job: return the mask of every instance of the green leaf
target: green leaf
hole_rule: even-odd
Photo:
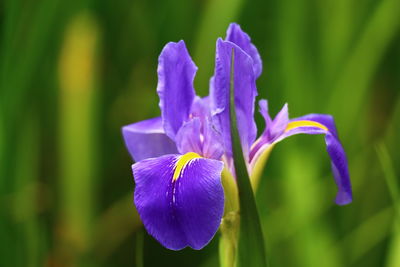
[[[234,88],[234,49],[232,49],[231,64],[230,87],[230,111],[231,131],[232,147],[234,164],[237,180],[239,196],[240,216],[240,225],[237,258],[237,266],[240,267],[242,266],[263,267],[267,266],[264,242],[260,221],[250,180],[242,150],[237,126],[235,105]]]

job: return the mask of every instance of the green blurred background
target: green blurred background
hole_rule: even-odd
[[[0,64],[0,266],[218,266],[218,236],[202,251],[187,249],[177,252],[166,250],[145,233],[132,203],[133,181],[130,168],[132,162],[124,146],[120,131],[121,126],[159,115],[157,91],[157,57],[166,42],[184,39],[192,56],[199,68],[195,83],[198,94],[204,97],[208,92],[208,80],[213,71],[216,37],[223,36],[229,22],[237,22],[249,33],[260,52],[264,65],[263,74],[257,83],[260,97],[268,99],[274,115],[286,101],[292,117],[310,113],[328,113],[334,115],[343,144],[347,152],[354,192],[354,203],[344,207],[334,206],[333,201],[336,192],[322,136],[296,136],[278,145],[270,157],[257,196],[268,253],[271,266],[322,266],[331,267],[354,266],[400,267],[400,151],[400,0],[300,0],[240,0],[152,1],[124,0],[120,1],[4,0],[0,3],[1,33]],[[264,127],[261,116],[256,114],[260,132]]]

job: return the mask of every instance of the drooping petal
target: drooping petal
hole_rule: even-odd
[[[133,173],[136,185],[134,196],[135,205],[147,231],[165,247],[174,250],[179,250],[189,246],[195,249],[201,249],[211,240],[220,225],[224,207],[224,195],[221,183],[221,174],[223,167],[223,162],[215,160],[202,158],[193,152],[183,155],[167,155],[157,158],[147,159],[137,163],[132,166]]]
[[[327,114],[308,114],[303,116],[292,120],[292,121],[296,121],[305,120],[314,121],[319,123],[323,125],[327,128],[328,128],[329,132],[333,134],[333,135],[337,137],[338,136],[336,127],[332,116]]]
[[[182,125],[189,117],[190,112],[195,93],[193,85],[193,82],[197,69],[190,56],[183,40],[177,43],[171,42],[166,45],[162,51],[159,58],[158,73],[158,81],[157,90],[160,100],[159,104],[162,114],[163,125],[166,133],[170,138],[174,140],[175,136]]]
[[[253,59],[253,68],[256,79],[257,78],[261,75],[262,69],[262,63],[261,58],[257,49],[251,42],[251,40],[248,34],[244,32],[238,24],[234,23],[233,23],[229,25],[229,26],[225,40],[234,43],[238,46],[245,52]]]
[[[132,158],[137,162],[147,158],[156,157],[167,154],[177,153],[177,149],[175,143],[166,135],[162,126],[162,121],[160,117],[155,118],[128,125],[122,128],[122,132],[126,146]]]
[[[325,140],[327,147],[327,151],[331,159],[332,171],[338,188],[338,192],[336,198],[336,203],[339,205],[344,205],[350,203],[352,200],[352,192],[346,155],[342,145],[338,137],[334,121],[330,115],[320,114],[312,114],[291,120],[288,125],[285,134],[280,138],[281,140],[292,135],[304,133],[305,134],[325,134]]]
[[[258,150],[252,160],[251,166],[255,166],[257,164],[257,160],[262,157],[263,153],[268,150],[271,146],[290,136],[298,134],[324,134],[328,153],[331,159],[332,170],[336,184],[338,188],[338,191],[335,202],[339,205],[344,205],[350,203],[352,200],[352,192],[346,155],[342,145],[339,140],[333,118],[329,115],[310,114],[296,119],[290,120],[286,127],[285,132],[271,143],[266,143],[260,148]]]
[[[244,154],[247,159],[250,146],[255,140],[257,130],[254,118],[254,104],[257,93],[254,73],[252,67],[253,61],[249,55],[236,45],[234,43],[217,39],[217,46],[215,72],[213,90],[211,91],[214,107],[214,114],[217,115],[219,123],[218,127],[221,132],[224,142],[225,149],[228,156],[232,155],[232,149],[230,131],[230,119],[229,108],[231,61],[232,52],[234,49],[234,82],[235,104],[238,128]]]

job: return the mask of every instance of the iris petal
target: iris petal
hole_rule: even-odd
[[[352,200],[352,192],[346,155],[342,145],[337,135],[335,124],[333,119],[331,116],[322,114],[321,115],[315,114],[291,120],[289,123],[301,122],[291,129],[285,132],[278,141],[296,134],[325,134],[325,140],[327,148],[327,151],[331,159],[332,170],[338,190],[336,198],[336,203],[339,205],[344,205],[350,203]],[[311,127],[308,122],[311,122]]]
[[[234,43],[238,46],[245,52],[253,59],[253,68],[256,79],[257,78],[261,75],[262,69],[262,63],[261,58],[257,49],[251,42],[251,39],[248,34],[244,32],[238,24],[234,23],[233,23],[229,25],[229,26],[225,40]]]
[[[263,134],[266,134],[268,139],[272,140],[280,135],[285,131],[286,127],[287,124],[289,120],[288,115],[288,108],[286,103],[283,107],[275,117],[273,121],[271,119],[268,112],[268,105],[267,100],[260,100],[259,102],[260,112],[263,116],[265,120],[266,126],[265,130]]]
[[[160,100],[159,104],[162,114],[163,125],[166,133],[170,138],[174,140],[176,134],[184,122],[188,119],[195,94],[193,82],[197,69],[190,56],[183,40],[177,43],[171,42],[166,45],[162,51],[159,58],[158,73],[158,83],[157,90]]]
[[[336,127],[332,116],[327,114],[310,114],[303,116],[292,120],[292,121],[305,120],[314,121],[319,123],[327,127],[330,133],[337,137],[338,136]]]
[[[208,158],[220,160],[222,156],[224,153],[223,141],[220,132],[217,131],[215,125],[216,125],[215,121],[217,120],[216,116],[213,116],[209,118],[208,117],[204,125],[203,132],[204,136],[203,149],[203,155]]]
[[[224,141],[225,150],[228,156],[232,154],[230,130],[229,108],[231,61],[231,54],[234,49],[234,78],[235,100],[235,105],[237,117],[238,128],[245,157],[247,159],[250,146],[255,140],[257,130],[254,118],[254,104],[257,93],[251,57],[235,44],[218,38],[217,45],[216,64],[215,68],[214,85],[212,89],[211,96],[213,100],[214,108],[214,112],[217,116],[219,121],[219,128]]]
[[[286,104],[272,122],[267,112],[266,102],[262,103],[260,101],[261,112],[266,119],[266,129],[263,134],[255,143],[252,147],[250,155],[251,162],[250,165],[252,170],[261,168],[265,163],[263,160],[270,152],[273,145],[290,136],[298,134],[324,134],[328,153],[331,159],[332,171],[338,188],[338,192],[336,198],[337,205],[344,205],[352,202],[352,192],[347,160],[345,152],[339,140],[335,124],[332,116],[323,114],[311,114],[287,121],[287,108]],[[270,134],[274,132],[279,135]]]
[[[191,120],[183,125],[178,132],[176,138],[176,142],[178,149],[179,153],[184,154],[190,152],[195,152],[199,154],[202,154],[202,143],[200,138],[201,130],[201,123],[200,119],[196,117]]]
[[[265,128],[262,134],[252,146],[251,149],[249,159],[250,157],[250,162],[254,160],[252,159],[260,156],[262,151],[266,149],[265,145],[266,146],[271,144],[284,133],[289,120],[288,115],[288,108],[286,103],[279,113],[275,117],[272,121],[268,111],[268,101],[263,99],[259,101],[259,106],[260,112],[264,118],[265,122]]]
[[[144,160],[133,165],[132,169],[136,185],[134,196],[135,204],[147,231],[165,247],[174,250],[179,250],[189,246],[195,249],[201,249],[211,240],[220,225],[224,207],[224,195],[221,183],[221,174],[224,164],[220,161],[183,155],[166,155],[161,157]],[[179,159],[187,157],[177,179],[173,178]]]
[[[207,117],[211,116],[210,104],[209,97],[200,98],[199,96],[196,96],[193,102],[191,110],[191,116],[200,118],[202,124],[204,124]]]
[[[148,158],[161,156],[161,155],[177,153],[177,149],[175,143],[166,135],[162,126],[162,122],[160,117],[147,120],[125,126],[122,128],[122,132],[126,146],[129,152],[133,159],[137,162],[144,159]]]

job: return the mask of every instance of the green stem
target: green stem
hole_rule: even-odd
[[[233,267],[235,266],[237,246],[238,240],[239,216],[238,212],[231,211],[225,214],[220,227],[221,235],[219,246],[220,259],[220,263],[221,267]]]

